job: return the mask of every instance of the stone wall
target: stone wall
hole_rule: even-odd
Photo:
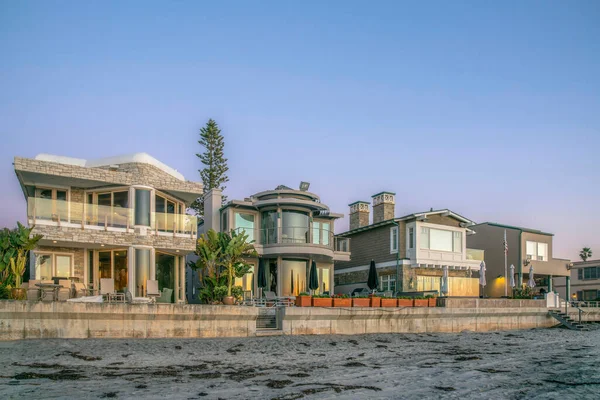
[[[235,337],[255,336],[256,322],[259,308],[232,306],[188,305],[160,304],[142,305],[95,303],[51,303],[16,301],[0,301],[0,340],[36,339],[41,338],[170,338],[181,337],[190,338]]]
[[[129,232],[98,229],[85,229],[60,226],[62,227],[37,224],[33,229],[32,234],[42,234],[44,240],[55,240],[61,242],[65,241],[68,242],[98,244],[99,243],[112,246],[127,247],[137,245],[145,245],[160,249],[171,249],[191,252],[195,250],[196,240],[188,235],[184,237],[170,234],[165,235],[163,234],[155,235],[154,232],[149,230],[147,235],[140,235],[135,233],[132,228]]]
[[[77,179],[81,179],[95,181],[99,183],[109,183],[128,186],[135,185],[145,185],[159,189],[177,191],[201,195],[203,191],[202,183],[187,181],[182,181],[152,165],[143,163],[132,163],[120,164],[118,170],[112,171],[105,167],[92,168],[24,158],[19,157],[15,157],[14,162],[14,167],[16,171],[21,171]]]

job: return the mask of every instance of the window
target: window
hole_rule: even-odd
[[[73,256],[69,254],[43,254],[35,253],[35,280],[49,280],[54,277],[69,278],[72,276],[72,264]]]
[[[229,231],[228,222],[228,209],[223,211],[222,210],[221,219],[221,231],[223,232],[227,232]]]
[[[313,221],[312,238],[312,244],[321,244],[327,246],[329,246],[331,242],[331,238],[332,234],[330,230],[330,226],[331,226],[329,222],[325,222]]]
[[[578,270],[578,279],[583,280],[591,280],[600,279],[600,267],[586,267]]]
[[[241,213],[235,213],[235,226],[238,232],[245,232],[246,235],[248,235],[248,241],[254,241],[254,218],[255,218],[253,214]]]
[[[453,235],[453,251],[456,253],[461,253],[462,251],[462,233],[460,232],[454,232]]]
[[[319,289],[315,292],[318,294],[330,294],[330,275],[331,269],[328,267],[321,267],[317,266],[318,277],[319,285]]]
[[[150,226],[150,191],[145,189],[135,189],[135,225]]]
[[[421,227],[420,247],[422,249],[429,249],[429,228],[425,227]]]
[[[385,275],[380,277],[380,290],[385,292],[386,291],[390,291],[395,292],[396,290],[395,280],[395,276],[391,275]]]
[[[312,239],[312,243],[315,244],[320,244],[320,234],[321,224],[322,223],[314,221],[316,222],[313,222],[313,231],[312,235],[313,235]]]
[[[331,233],[330,228],[330,223],[322,223],[322,230],[321,234],[322,244],[328,246],[330,245],[330,237]]]
[[[261,240],[263,244],[273,244],[278,242],[278,228],[277,223],[278,215],[277,211],[266,211],[261,214]]]
[[[281,271],[282,271],[281,281],[282,287],[280,296],[297,296],[300,292],[304,292],[308,291],[307,284],[307,260],[299,260],[283,259]]]
[[[414,229],[415,228],[411,227],[409,229],[409,248],[412,249],[414,248]]]
[[[398,251],[398,227],[392,227],[390,230],[390,253],[397,253]]]
[[[68,195],[67,190],[60,189],[42,188],[37,188],[35,192],[35,214],[37,219],[45,219],[55,221],[63,221],[61,222],[69,221],[68,208],[68,201],[67,203]]]
[[[527,259],[541,261],[548,261],[548,243],[542,243],[530,241],[526,241],[526,255]]]
[[[282,243],[307,243],[308,241],[309,218],[307,214],[302,212],[288,210],[290,211],[282,211]]]
[[[88,216],[93,218],[95,212],[98,225],[103,226],[105,223],[109,226],[124,227],[128,226],[129,214],[129,210],[128,191],[120,191],[116,192],[99,193],[96,195],[97,199],[97,207],[92,206],[88,208]],[[88,201],[93,204],[93,199],[94,193],[88,195]],[[87,222],[92,224],[92,221]]]
[[[421,249],[425,249],[450,252],[461,253],[463,252],[463,232],[437,229],[426,227],[421,227],[420,246]]]
[[[173,228],[177,229],[177,225],[179,221],[176,216],[182,205],[157,194],[155,196],[155,221],[156,229],[162,231],[173,232]]]
[[[241,286],[244,291],[249,291],[253,292],[254,284],[254,265],[251,265],[251,267],[249,271],[241,278],[235,277],[234,287],[235,286]]]
[[[578,269],[578,278],[579,280],[583,280],[584,279],[583,276],[584,269]]]

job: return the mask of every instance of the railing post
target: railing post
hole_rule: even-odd
[[[173,237],[176,237],[176,223],[174,220],[173,225]]]
[[[60,213],[57,213],[57,223],[60,228],[61,224]]]
[[[105,215],[105,220],[104,224],[105,230],[107,230],[108,224],[108,215]]]

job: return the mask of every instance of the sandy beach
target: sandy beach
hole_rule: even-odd
[[[343,398],[396,399],[437,398],[536,399],[597,398],[600,391],[600,330],[580,332],[555,328],[510,332],[443,334],[389,334],[350,336],[283,336],[227,339],[113,340],[37,340],[0,342],[0,357],[3,367],[0,373],[0,398],[126,398],[163,399],[324,399]]]

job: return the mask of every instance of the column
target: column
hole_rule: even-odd
[[[552,275],[549,275],[548,278],[548,291],[549,293],[553,291],[553,279]]]
[[[185,294],[186,290],[186,272],[185,270],[186,266],[185,261],[185,257],[181,256],[180,259],[180,267],[181,291],[181,295],[180,299],[185,303],[186,303],[186,298]]]
[[[568,301],[570,301],[571,297],[571,285],[570,276],[567,276],[566,279],[566,296],[565,300]]]
[[[174,257],[174,276],[175,274],[174,280],[175,284],[174,293],[174,303],[177,303],[179,299],[179,293],[180,295],[179,288],[179,257]]]
[[[282,290],[282,257],[278,257],[277,260],[277,291],[276,296],[281,296]]]

